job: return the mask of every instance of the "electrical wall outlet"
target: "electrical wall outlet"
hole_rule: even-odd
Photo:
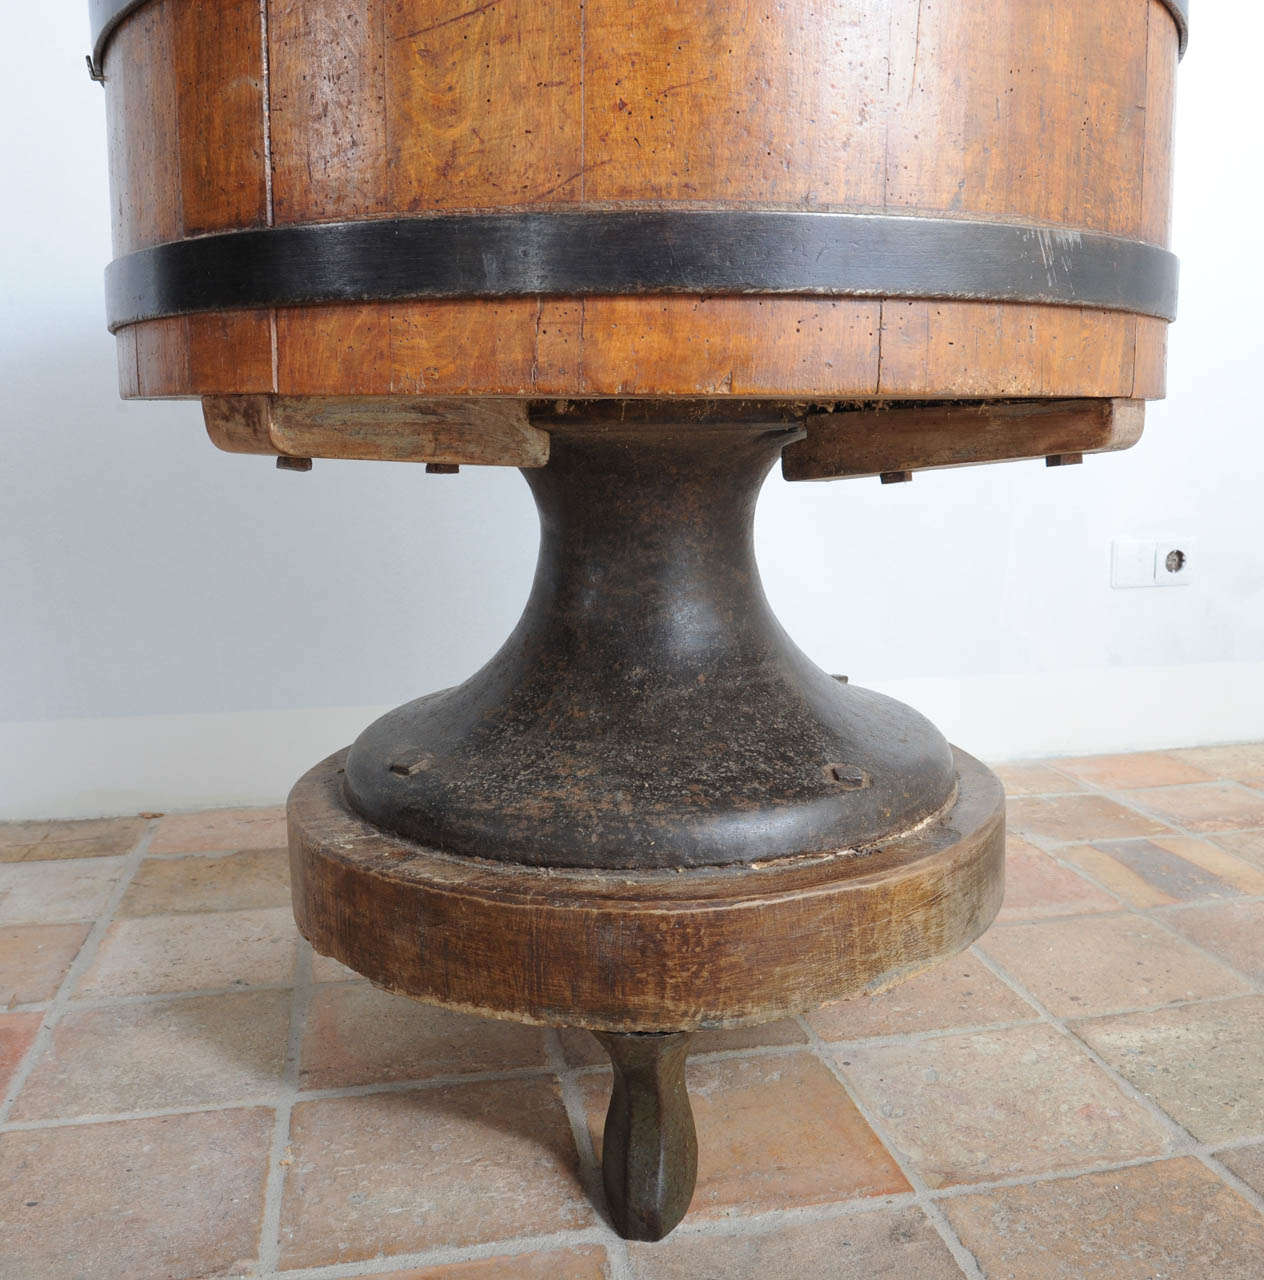
[[[1171,537],[1152,539],[1123,538],[1112,541],[1112,560],[1111,581],[1114,588],[1187,586],[1195,575],[1197,560],[1197,539]]]

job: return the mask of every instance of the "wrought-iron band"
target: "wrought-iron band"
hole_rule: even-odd
[[[701,295],[805,295],[1043,303],[1125,311],[1171,319],[1175,314],[1178,268],[1176,257],[1157,246],[1107,235],[1026,225],[906,216],[759,210],[621,210],[458,214],[289,226],[200,236],[141,250],[112,262],[105,276],[110,328],[177,314],[327,303],[528,296]]]
[[[150,0],[89,0],[92,51],[88,59],[89,68],[94,79],[103,80],[103,64],[106,47],[115,30],[131,13],[145,5]],[[1171,13],[1180,33],[1180,51],[1182,56],[1188,43],[1188,0],[1161,0]]]
[[[1172,16],[1176,24],[1179,35],[1179,50],[1181,57],[1185,53],[1189,40],[1189,0],[1161,0]]]

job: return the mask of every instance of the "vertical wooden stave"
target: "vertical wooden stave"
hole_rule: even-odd
[[[1052,16],[1026,4],[1005,9],[1010,45],[1046,48],[1073,64],[1088,47],[1089,67],[1060,89],[1027,76],[1037,89],[981,169],[972,155],[911,179],[891,163],[907,151],[906,138],[936,124],[926,105],[966,77],[975,118],[958,125],[980,137],[988,59],[997,63],[994,37],[959,65],[949,59],[979,22],[978,6],[939,7],[908,0],[834,6],[797,0],[779,27],[761,19],[753,33],[736,31],[725,5],[699,0],[660,11],[640,5],[638,41],[664,59],[657,73],[627,48],[630,9],[591,0],[583,23],[568,5],[547,28],[539,12],[509,5],[494,19],[453,2],[438,15],[417,0],[354,0],[350,7],[323,0],[267,0],[272,89],[274,203],[293,221],[437,209],[608,199],[891,209],[965,216],[1052,217],[1067,208],[1085,224],[1120,230],[1134,217],[1148,239],[1165,237],[1175,25],[1159,0],[1072,0]],[[895,335],[903,302],[875,323],[869,301],[837,300],[850,313],[813,378],[804,381],[803,315],[811,322],[815,300],[670,298],[565,299],[515,309],[500,303],[374,305],[292,312],[277,330],[278,373],[290,391],[433,390],[437,394],[711,394],[914,395],[946,392],[932,383],[943,358],[910,364]],[[1044,308],[1015,305],[1006,309],[1005,331],[1051,336],[1051,360],[1016,359],[1005,369],[975,370],[970,385],[1025,394],[1148,394],[1162,388],[1161,322],[1085,310],[1051,324]],[[177,321],[138,326],[128,343],[157,365],[131,383],[172,394],[271,388],[272,334],[267,312],[192,318],[183,383],[172,355]],[[1034,182],[1016,162],[1034,145],[1019,126],[1041,101],[1084,103],[1089,86],[1113,91],[1090,145],[1061,166],[1084,187]],[[123,68],[129,27],[152,35],[144,56],[157,64],[163,38],[179,49],[217,17],[205,0],[154,0],[121,26],[109,51],[108,78],[128,80],[115,103],[153,100],[161,68]],[[1083,194],[1112,170],[1106,124],[1129,94],[1143,76],[1144,172],[1093,200]],[[616,95],[636,83],[662,139],[683,138],[691,148],[687,167],[664,146],[655,164],[639,163]],[[202,80],[223,80],[229,101],[260,71],[260,46],[237,38],[191,59]],[[492,144],[434,162],[444,131],[477,129],[492,84],[512,101]],[[459,368],[427,327],[460,319],[469,306],[487,311],[485,347]],[[840,83],[864,83],[870,121],[834,114],[830,127],[803,129],[800,121]],[[1074,385],[1093,346],[1113,353],[1131,326],[1132,357],[1119,362],[1115,382]],[[496,46],[453,92],[408,70],[418,63],[459,70],[462,46]],[[973,324],[990,304],[911,304],[942,327],[941,346],[958,345],[950,318]],[[769,119],[783,125],[768,166],[734,188],[743,148],[767,132]],[[749,122],[726,152],[723,125],[754,83],[764,86]],[[361,114],[353,128],[320,126],[326,87]],[[456,179],[500,157],[506,173],[491,188]],[[253,0],[231,0],[229,32],[246,32],[257,15]],[[552,313],[564,338],[538,359],[539,321]],[[582,177],[549,190],[540,175],[566,178],[561,158],[573,154]],[[580,139],[559,101],[569,99],[582,78]],[[571,74],[528,84],[522,74],[533,61]],[[561,112],[564,126],[529,141],[527,116],[547,122]],[[317,350],[329,360],[307,388],[295,381]],[[390,179],[392,120],[408,159]],[[678,56],[701,76],[662,82]],[[180,233],[217,220],[180,210]],[[855,346],[857,326],[877,331],[872,349]],[[142,128],[129,146],[144,161],[149,147]],[[194,182],[185,159],[180,172],[181,203]],[[240,203],[221,225],[250,222]],[[974,177],[952,176],[952,164],[975,164]],[[720,51],[701,33],[735,37]],[[1020,207],[1051,192],[1063,203]],[[161,166],[149,165],[149,185],[163,186]],[[240,155],[229,162],[239,176],[251,171]],[[1118,65],[1113,86],[1102,80],[1112,58]],[[190,115],[185,88],[174,119]],[[195,153],[185,121],[181,151]],[[1131,155],[1132,118],[1121,134]],[[240,197],[246,183],[221,183]],[[329,340],[341,329],[355,342]]]

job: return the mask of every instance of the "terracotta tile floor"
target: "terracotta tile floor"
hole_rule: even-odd
[[[608,1070],[591,1036],[479,1020],[383,994],[300,942],[290,920],[280,809],[0,826],[0,1280],[187,1280],[208,1276],[284,1276],[294,1280],[951,1280],[1260,1280],[1264,1275],[1264,744],[1011,764],[1000,769],[1011,795],[1007,899],[997,923],[971,951],[882,995],[754,1029],[699,1034],[689,1072],[702,1147],[697,1196],[687,1222],[659,1246],[622,1243],[593,1206]]]

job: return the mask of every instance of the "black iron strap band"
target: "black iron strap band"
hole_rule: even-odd
[[[902,216],[750,210],[607,210],[444,215],[291,226],[208,235],[144,249],[112,262],[106,273],[107,310],[111,329],[146,320],[196,312],[328,303],[529,296],[696,295],[788,295],[1003,301],[1119,310],[1170,319],[1175,315],[1178,267],[1176,257],[1159,247],[1107,235],[1022,225]]]
[[[145,5],[149,0],[89,0],[92,48],[88,61],[89,67],[94,79],[104,79],[103,64],[106,47],[115,30],[131,13]],[[1188,0],[1161,0],[1172,14],[1178,28],[1180,39],[1180,53],[1184,54],[1188,41]]]

